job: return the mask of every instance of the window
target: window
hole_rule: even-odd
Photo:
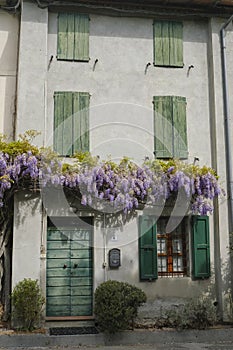
[[[191,222],[192,235],[191,246],[192,258],[188,252],[189,241],[188,222],[188,218],[184,218],[180,224],[171,232],[166,232],[167,223],[169,218],[165,217],[161,217],[156,221],[154,216],[139,216],[139,258],[140,280],[154,280],[159,277],[181,277],[189,275],[188,267],[191,260],[192,264],[192,278],[197,279],[209,278],[210,274],[209,236],[208,216],[193,216]]]
[[[183,26],[182,22],[164,21],[155,21],[154,24],[154,65],[158,66],[179,67],[183,67]]]
[[[168,218],[160,218],[157,222],[157,243],[158,251],[157,249],[158,259],[158,274],[161,276],[176,276],[180,275],[183,276],[187,274],[186,253],[186,237],[189,235],[185,235],[185,223],[184,221],[176,228],[172,232],[166,233],[166,229]]]
[[[78,151],[89,151],[89,105],[90,97],[89,93],[85,92],[55,92],[54,97],[54,150],[61,155],[71,155]]]
[[[153,102],[154,104],[154,153],[156,158],[165,158],[163,159],[175,158],[186,159],[188,155],[187,142],[186,112],[186,98],[178,96],[154,96]]]
[[[84,14],[75,14],[60,13],[58,16],[57,56],[57,59],[62,60],[89,61],[89,16]]]

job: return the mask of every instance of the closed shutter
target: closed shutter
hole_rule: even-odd
[[[157,265],[157,244],[156,229],[156,225],[154,219],[148,216],[139,216],[139,252],[140,274],[140,280],[150,280],[158,278]]]
[[[73,133],[72,129],[73,119],[72,96],[72,92],[55,92],[54,97],[54,150],[61,155],[71,155],[73,147]]]
[[[89,105],[90,97],[89,93],[83,92],[55,92],[54,97],[54,151],[64,156],[71,155],[78,151],[89,151]]]
[[[183,97],[173,96],[173,126],[174,148],[174,157],[177,158],[181,159],[185,159],[188,157],[187,140],[186,114],[186,98]]]
[[[170,29],[169,38],[170,36],[169,47],[169,65],[175,67],[183,67],[183,26],[182,22],[170,22],[169,31]]]
[[[88,61],[89,59],[89,16],[87,15],[75,15],[75,29],[74,40],[75,44],[74,59],[77,60],[84,61]]]
[[[155,96],[153,101],[154,105],[154,143],[155,157],[164,159],[169,158],[173,158],[186,159],[188,155],[187,142],[186,112],[186,101],[185,97],[173,96]]]
[[[73,93],[74,122],[73,124],[74,130],[74,152],[76,152],[80,150],[83,151],[89,151],[89,105],[90,97],[89,93],[81,92],[77,92],[79,93]]]
[[[183,67],[183,26],[182,22],[162,21],[154,21],[154,64],[157,66],[166,66],[179,67]]]
[[[169,22],[164,21],[162,22],[154,22],[154,64],[160,66],[169,66]]]
[[[74,58],[74,18],[75,20],[74,14],[59,13],[58,18],[58,31],[57,54],[57,58],[63,60],[73,60]]]
[[[193,227],[192,228],[192,249],[193,253],[192,262],[192,269],[193,277],[198,279],[202,278],[206,278],[210,277],[210,256],[209,249],[210,251],[209,242],[209,216],[193,216],[192,223]]]
[[[64,60],[70,60],[89,61],[89,16],[81,14],[74,14],[60,13],[58,16],[58,24],[57,47],[57,59]]]
[[[173,132],[172,109],[173,111],[172,105],[173,101],[171,96],[154,96],[154,134],[155,158],[173,158]]]

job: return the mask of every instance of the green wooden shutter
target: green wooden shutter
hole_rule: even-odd
[[[192,268],[193,277],[198,279],[203,278],[208,278],[210,275],[210,256],[209,249],[210,251],[209,244],[209,216],[193,216],[192,221],[192,247],[193,255],[192,259],[193,269]]]
[[[73,147],[73,130],[72,132],[73,119],[72,96],[72,92],[55,92],[54,97],[54,150],[61,155],[71,155]]]
[[[73,60],[74,58],[74,35],[75,23],[74,18],[75,20],[74,14],[70,14],[60,13],[58,16],[58,34],[57,39],[58,37],[57,48],[57,57],[58,59],[67,60]]]
[[[158,21],[154,22],[154,64],[160,66],[168,66],[169,64],[169,22],[161,21],[163,22],[156,22]]]
[[[154,136],[155,158],[173,158],[173,135],[172,114],[173,110],[172,106],[173,100],[171,96],[154,96]]]
[[[82,15],[76,14],[75,17],[75,23],[74,40],[74,44],[75,48],[74,53],[74,59],[76,60],[85,61],[89,61],[89,16],[87,15]]]
[[[83,92],[76,92],[78,93],[73,93],[73,110],[74,114],[73,121],[73,138],[74,152],[79,151],[89,151],[89,109],[90,97],[89,93]]]
[[[140,280],[150,280],[158,278],[157,267],[157,247],[156,226],[155,222],[152,217],[144,216],[139,216],[139,254],[140,276]]]
[[[154,21],[154,64],[157,66],[166,66],[179,67],[183,67],[183,26],[182,22],[162,21]]]
[[[54,150],[61,155],[71,155],[77,151],[89,151],[89,105],[90,97],[89,93],[81,92],[55,92],[54,97]]]
[[[188,157],[187,138],[186,116],[186,98],[184,97],[173,96],[173,129],[174,151],[174,157],[176,158],[185,159]]]
[[[169,65],[175,67],[183,67],[183,23],[181,22],[170,22],[169,29],[169,35],[170,39],[169,44]]]

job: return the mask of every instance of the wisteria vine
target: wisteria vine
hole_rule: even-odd
[[[125,214],[137,209],[140,203],[155,205],[177,193],[182,189],[190,203],[190,210],[195,214],[206,215],[213,212],[213,198],[223,193],[218,181],[218,177],[213,169],[206,167],[201,167],[174,160],[166,161],[146,160],[140,167],[125,157],[118,165],[110,160],[102,161],[96,157],[92,157],[88,154],[78,154],[72,164],[65,164],[47,150],[32,149],[22,153],[0,151],[0,207],[4,207],[7,193],[11,190],[17,190],[26,184],[37,184],[37,188],[44,188],[48,186],[63,186],[72,189],[79,190],[82,205],[92,206],[93,202],[100,208],[106,203],[117,211],[122,210]]]

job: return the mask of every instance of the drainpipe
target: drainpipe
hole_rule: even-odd
[[[226,159],[227,184],[228,196],[228,203],[229,225],[229,229],[230,235],[233,231],[233,188],[232,157],[231,135],[230,130],[230,113],[229,108],[228,87],[227,78],[226,55],[226,42],[225,44],[226,29],[227,27],[233,19],[233,14],[221,28],[220,31],[221,61],[222,67],[222,74],[223,96],[224,119],[225,133]]]

